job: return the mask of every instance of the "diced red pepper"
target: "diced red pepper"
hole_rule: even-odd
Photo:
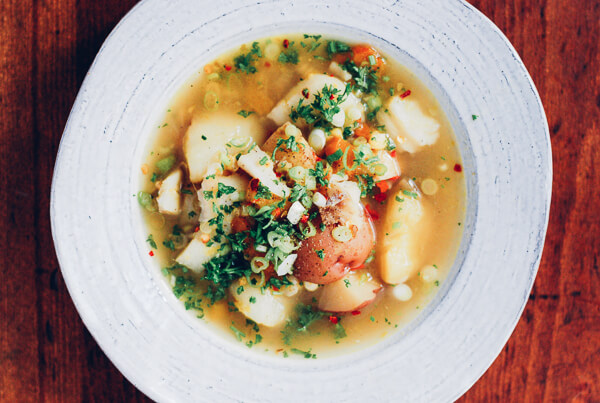
[[[329,98],[330,100],[334,100],[335,99],[335,95],[333,94],[331,94]]]
[[[279,178],[284,174],[281,172],[277,172],[275,173],[277,178]]]
[[[390,157],[391,155],[394,159],[395,158],[397,153],[395,149],[390,152]]]
[[[232,70],[232,66],[226,64],[225,66],[224,64],[224,67],[226,71],[230,71]]]
[[[385,201],[387,197],[386,193],[379,193],[373,196],[373,197],[377,202],[381,203]]]
[[[406,91],[402,94],[400,96],[401,99],[403,99],[411,95],[411,90],[408,90]]]
[[[281,210],[278,206],[275,210],[274,208],[272,215],[276,218],[280,216]]]
[[[331,323],[336,324],[339,322],[339,318],[335,316],[331,315],[332,316],[328,316],[330,317],[328,318]]]
[[[351,314],[354,316],[361,314],[362,313],[358,310],[354,310],[356,311],[352,311]]]
[[[306,223],[308,222],[309,216],[306,214],[305,214],[301,217],[300,222],[305,224]]]
[[[195,226],[194,232],[198,232],[199,230],[199,226],[197,226],[196,228]]]
[[[271,65],[271,63],[267,61],[267,63],[266,61],[264,65],[267,67],[270,67]]]
[[[154,252],[153,251],[149,251],[149,254],[152,258],[154,256]]]
[[[271,286],[274,291],[279,291],[279,288],[273,285]]]
[[[454,167],[454,171],[456,172],[460,172],[458,173],[462,172],[462,166],[459,164],[455,164]]]
[[[284,39],[283,42],[283,44],[284,48],[288,48],[289,46],[289,41],[288,39]]]

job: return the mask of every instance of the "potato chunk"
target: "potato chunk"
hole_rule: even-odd
[[[238,166],[251,176],[259,180],[261,185],[267,187],[272,194],[282,198],[291,193],[290,189],[281,181],[277,177],[273,169],[274,165],[272,161],[267,154],[258,147],[254,147],[250,152],[241,156],[238,161]]]
[[[178,215],[181,211],[181,194],[180,192],[182,180],[182,173],[180,168],[173,171],[163,180],[158,192],[157,201],[159,212],[163,214],[174,215]]]
[[[313,149],[303,136],[301,131],[292,124],[288,122],[279,127],[266,141],[261,148],[272,157],[273,151],[277,148],[275,155],[275,160],[279,163],[284,162],[291,167],[296,166],[301,166],[308,169],[314,169],[316,162],[316,155]],[[280,140],[285,141],[289,139],[293,136],[298,147],[298,151],[291,150],[287,147],[286,143],[282,143],[278,148],[277,145]]]
[[[230,206],[235,202],[244,200],[244,192],[248,184],[248,178],[244,175],[236,174],[226,176],[216,176],[204,180],[200,189],[197,193],[200,206],[200,212],[199,223],[206,223],[217,216],[221,206]],[[232,214],[224,214],[222,225],[224,233],[229,233],[231,229],[231,222],[234,217]],[[205,227],[201,224],[201,228]]]
[[[428,218],[422,199],[405,194],[402,188],[394,196],[389,198],[386,215],[386,220],[382,232],[380,247],[380,276],[387,284],[402,284],[415,274],[422,265],[424,239],[428,225]]]
[[[245,277],[234,282],[230,287],[230,293],[233,297],[236,308],[248,318],[259,324],[271,327],[275,326],[281,323],[286,319],[288,308],[285,303],[285,297],[272,295],[270,288],[266,288],[263,293],[260,288],[253,287],[247,284]]]
[[[308,78],[295,85],[286,95],[271,111],[267,116],[274,121],[278,126],[290,120],[289,116],[292,107],[297,107],[300,100],[302,99],[304,104],[311,104],[314,100],[314,96],[317,92],[321,93],[324,86],[336,88],[343,93],[347,84],[337,78],[324,74],[311,74]],[[340,106],[343,111],[353,107],[364,109],[358,98],[354,94],[350,94]],[[302,119],[295,123],[301,127],[307,126]],[[308,90],[308,99],[302,94],[303,90]]]
[[[220,245],[217,244],[213,244],[209,247],[199,239],[198,235],[190,241],[190,242],[181,253],[177,256],[176,261],[193,271],[200,274],[204,271],[204,263],[206,263],[216,256]]]
[[[389,134],[396,142],[400,148],[410,153],[418,152],[422,147],[434,144],[439,139],[439,131],[440,125],[435,119],[425,114],[420,104],[416,100],[408,98],[402,99],[398,96],[393,96],[387,102],[385,108],[382,108],[377,115],[378,122],[385,126]]]
[[[350,312],[360,309],[373,302],[382,287],[380,283],[373,279],[369,279],[365,273],[364,277],[358,272],[351,272],[342,279],[324,286],[320,295],[318,305],[319,309],[328,312]]]
[[[263,144],[267,134],[257,117],[251,115],[245,118],[234,113],[223,113],[202,114],[195,116],[191,125],[188,129],[183,142],[185,155],[188,165],[191,182],[200,182],[206,174],[208,165],[214,161],[219,151],[225,151],[225,144],[234,138],[250,137],[258,144]]]

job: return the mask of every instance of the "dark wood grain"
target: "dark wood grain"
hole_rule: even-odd
[[[143,401],[148,400],[120,374],[102,352],[83,325],[66,290],[55,257],[49,223],[49,192],[54,161],[63,127],[79,87],[101,43],[123,15],[135,4],[134,0],[3,0],[0,4],[0,164],[0,243],[2,247],[0,274],[0,402],[33,401]],[[554,183],[549,229],[539,274],[524,313],[516,329],[500,356],[461,402],[600,402],[600,101],[600,0],[473,0],[473,4],[497,24],[515,45],[537,86],[545,106],[551,131],[554,160]]]

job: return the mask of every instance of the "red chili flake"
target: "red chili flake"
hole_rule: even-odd
[[[300,222],[305,224],[306,223],[308,222],[309,216],[306,214],[305,214],[301,217]]]
[[[339,318],[335,316],[331,315],[332,316],[328,316],[330,317],[328,318],[331,323],[336,324],[339,322]]]
[[[149,254],[152,258],[154,256],[154,252],[152,251],[150,251]]]
[[[402,94],[400,96],[401,99],[403,99],[411,95],[411,91],[409,90],[406,91]]]
[[[375,220],[379,220],[379,216],[377,212],[368,204],[366,204],[365,207],[365,209],[369,215],[369,216]]]
[[[224,64],[224,67],[226,71],[230,71],[232,70],[232,66],[226,64],[225,66]]]
[[[252,191],[256,191],[258,188],[260,181],[256,178],[255,178],[250,181],[250,187]]]
[[[387,197],[388,196],[384,193],[379,193],[372,197],[376,200],[376,201],[380,203],[384,202]]]
[[[333,94],[331,94],[329,98],[330,100],[334,100],[335,99],[335,95]]]
[[[271,65],[271,63],[267,61],[266,63],[265,61],[265,66],[268,67],[272,66]]]
[[[309,98],[309,90],[306,88],[305,87],[302,91],[302,95],[307,99]]]
[[[279,291],[279,288],[273,285],[272,284],[272,289],[275,291]]]
[[[196,228],[195,226],[194,232],[198,232],[199,230],[199,226],[197,226]]]
[[[357,310],[353,311],[350,313],[354,316],[361,314],[361,311]]]
[[[390,153],[391,156],[395,158],[397,153],[396,154],[396,150],[392,150]]]
[[[454,171],[457,172],[462,172],[462,166],[459,164],[455,164],[454,167]]]
[[[284,48],[288,48],[289,46],[289,41],[288,39],[284,39],[283,42],[283,44]]]

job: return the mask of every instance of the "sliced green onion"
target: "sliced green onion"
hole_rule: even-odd
[[[302,223],[301,221],[298,225],[300,230],[303,235],[307,238],[314,236],[317,233],[316,228],[312,222],[311,221],[307,221],[307,223]]]
[[[269,261],[266,259],[262,257],[253,257],[250,263],[252,272],[257,274],[267,269],[269,265]]]
[[[155,212],[157,209],[156,203],[155,201],[149,193],[143,191],[139,191],[137,195],[138,203],[147,210],[151,212]]]
[[[288,174],[289,174],[290,178],[297,182],[301,181],[305,178],[306,174],[306,169],[300,166],[295,166],[289,170]]]
[[[372,169],[373,173],[377,176],[381,176],[385,175],[388,169],[384,164],[377,164],[372,167]]]
[[[305,179],[305,185],[308,191],[309,190],[314,190],[317,188],[316,179],[315,177],[311,175],[307,175]]]
[[[176,157],[173,155],[171,155],[167,157],[160,160],[156,162],[155,167],[159,170],[161,174],[164,174],[168,172],[174,165],[176,161]]]
[[[243,148],[247,146],[251,140],[251,138],[249,137],[237,137],[230,140],[229,143],[233,146],[237,148]]]
[[[219,99],[217,94],[213,91],[207,91],[204,97],[203,102],[205,108],[210,111],[214,111],[218,109],[219,105]]]
[[[261,278],[260,282],[259,282],[255,285],[252,284],[250,276],[250,273],[246,273],[245,276],[249,286],[253,287],[254,288],[262,288],[265,284],[265,276],[264,271],[261,271],[260,274]]]
[[[207,78],[210,81],[214,81],[220,79],[220,74],[215,72],[208,75]]]
[[[346,242],[352,239],[352,233],[350,229],[346,226],[338,226],[332,230],[332,236],[336,241],[341,242]]]
[[[373,66],[376,64],[376,60],[374,56],[373,55],[369,55],[368,58],[370,65]]]

